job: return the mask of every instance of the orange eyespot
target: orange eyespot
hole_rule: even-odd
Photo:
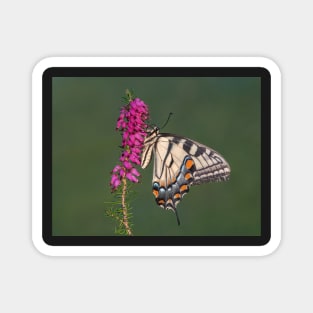
[[[185,179],[188,180],[192,177],[191,173],[187,172],[185,175]]]
[[[159,205],[162,205],[166,202],[162,199],[160,199],[158,202]]]
[[[156,190],[153,190],[152,193],[154,194],[155,198],[157,198],[159,194],[160,193]]]
[[[180,187],[180,191],[183,192],[187,190],[188,190],[188,186],[187,185],[183,185]]]
[[[180,199],[181,197],[180,193],[176,193],[174,196],[174,199]]]
[[[185,164],[187,169],[190,169],[194,164],[193,160],[189,159],[185,162],[187,163]]]

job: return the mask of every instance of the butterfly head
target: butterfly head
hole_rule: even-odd
[[[159,128],[156,126],[149,126],[146,130],[147,135],[146,138],[153,136],[157,136],[159,133]]]

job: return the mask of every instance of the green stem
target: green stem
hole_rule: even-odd
[[[125,228],[128,235],[129,236],[133,236],[132,231],[129,225],[128,218],[128,212],[126,202],[126,198],[127,184],[125,176],[122,180],[123,185],[122,194],[122,202],[123,220],[123,224]]]

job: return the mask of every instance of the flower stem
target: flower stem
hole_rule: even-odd
[[[123,186],[122,191],[122,202],[123,220],[123,224],[125,228],[128,235],[129,236],[133,236],[132,231],[129,225],[128,218],[128,212],[125,197],[126,199],[127,183],[125,176],[123,179],[122,177],[122,182]]]

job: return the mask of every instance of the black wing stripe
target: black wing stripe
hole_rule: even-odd
[[[192,142],[190,145],[190,143],[187,139],[183,144],[183,148],[185,152],[188,152],[186,153],[190,154],[191,146],[192,148]]]
[[[198,146],[197,145],[197,149],[194,155],[195,157],[199,157],[200,155],[205,154],[206,149],[202,147]]]
[[[175,144],[179,144],[181,141],[181,139],[177,137],[173,137],[172,140],[173,143]]]
[[[185,141],[183,145],[183,148],[187,153],[192,155],[193,156],[198,157],[206,152],[206,148],[203,147],[198,145],[197,143],[190,141],[192,140],[185,139]],[[192,148],[196,149],[192,154],[191,151],[191,150]]]

